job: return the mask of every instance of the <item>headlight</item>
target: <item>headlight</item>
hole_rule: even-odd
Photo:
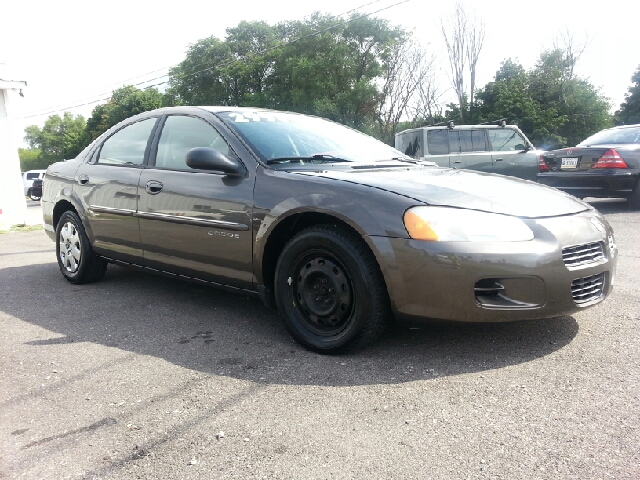
[[[412,239],[432,241],[479,242],[489,242],[496,241],[501,242],[526,241],[534,239],[533,233],[525,223],[517,218],[509,216],[455,208],[424,206],[410,208],[405,212],[404,217],[405,228]]]

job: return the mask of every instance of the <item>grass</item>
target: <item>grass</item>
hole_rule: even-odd
[[[41,225],[16,225],[12,227],[11,226],[10,230],[0,230],[0,234],[3,234],[13,232],[21,232],[30,231],[43,230],[43,226]]]

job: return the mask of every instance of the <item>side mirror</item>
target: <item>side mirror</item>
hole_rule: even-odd
[[[516,144],[514,148],[514,150],[521,151],[527,151],[531,149],[529,147],[522,144]]]
[[[236,159],[232,159],[226,156],[217,150],[209,147],[197,147],[188,151],[186,157],[186,164],[193,169],[209,170],[220,171],[230,176],[243,176],[246,172],[244,167],[240,161]]]

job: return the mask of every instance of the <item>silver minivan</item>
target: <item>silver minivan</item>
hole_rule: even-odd
[[[451,123],[447,126],[431,126],[405,130],[395,135],[395,148],[416,159],[432,161],[443,167],[477,170],[522,178],[535,181],[542,151],[536,150],[521,130],[516,125],[467,125],[455,126]]]

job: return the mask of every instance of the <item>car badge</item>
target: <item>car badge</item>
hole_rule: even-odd
[[[571,155],[569,154],[572,154],[572,150],[568,150],[567,153],[567,154]]]
[[[592,218],[591,221],[592,225],[601,233],[605,233],[605,231],[606,231],[604,226],[598,219],[594,218]]]

